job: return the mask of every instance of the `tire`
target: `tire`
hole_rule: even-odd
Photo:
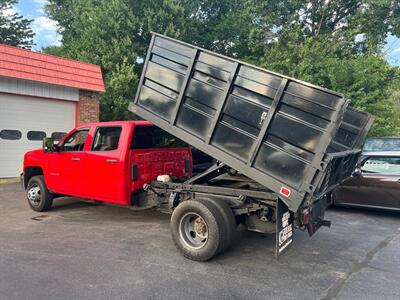
[[[173,212],[170,226],[172,238],[177,248],[186,258],[197,261],[205,261],[209,260],[219,253],[222,248],[226,234],[223,217],[218,209],[208,201],[203,201],[187,200],[178,205]]]
[[[230,207],[225,201],[221,200],[213,200],[206,198],[202,198],[197,201],[208,201],[212,205],[218,209],[223,219],[224,231],[225,232],[223,241],[221,244],[221,249],[219,249],[218,254],[226,250],[230,247],[232,243],[235,238],[236,232],[236,227],[237,227],[235,218],[233,213]]]
[[[26,192],[28,204],[29,204],[32,210],[39,212],[45,211],[50,209],[52,205],[53,201],[53,194],[48,190],[42,175],[38,175],[31,178],[28,182]]]

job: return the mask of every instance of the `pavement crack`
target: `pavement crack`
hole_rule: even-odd
[[[400,274],[398,273],[378,267],[367,264],[369,265],[367,267],[373,270],[374,270],[385,273],[390,274],[392,275],[390,276],[400,277]]]
[[[351,276],[357,273],[364,268],[369,266],[369,264],[377,253],[388,245],[394,238],[400,234],[398,230],[392,234],[387,237],[383,240],[374,248],[366,254],[363,260],[359,262],[356,262],[350,272],[337,280],[327,291],[326,295],[320,299],[322,300],[331,300],[336,299],[337,296],[343,288]]]
[[[46,215],[37,215],[39,216],[32,217],[31,220],[40,221],[44,220],[42,219],[49,217]]]

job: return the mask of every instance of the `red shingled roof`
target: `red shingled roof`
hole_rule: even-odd
[[[27,50],[0,44],[0,76],[10,77],[41,82],[77,88],[85,90],[101,92],[105,91],[101,70],[99,66],[46,54]]]

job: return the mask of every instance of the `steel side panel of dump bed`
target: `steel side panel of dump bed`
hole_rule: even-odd
[[[340,124],[349,101],[343,98],[341,94],[290,78],[160,35],[154,34],[149,48],[135,101],[128,106],[131,111],[249,177],[279,194],[291,211],[296,212],[307,195],[313,196],[321,188],[313,185],[318,174],[325,171],[327,160],[327,149]],[[291,193],[283,195],[282,188],[288,188]]]
[[[353,149],[362,149],[364,142],[369,130],[372,125],[374,118],[370,114],[365,112],[361,112],[352,107],[348,107],[345,113],[341,124],[337,132],[328,149],[329,153],[341,152]]]

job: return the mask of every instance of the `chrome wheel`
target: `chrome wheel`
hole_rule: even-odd
[[[34,206],[39,206],[41,201],[40,187],[36,184],[33,184],[29,189],[27,192],[27,197],[29,202]]]
[[[199,215],[195,213],[186,213],[181,219],[179,225],[179,231],[180,237],[187,247],[194,249],[200,249],[206,245],[208,238],[208,228],[207,224],[203,218]]]

